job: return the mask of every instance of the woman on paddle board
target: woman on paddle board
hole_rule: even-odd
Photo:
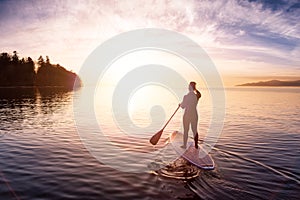
[[[194,137],[195,147],[198,148],[198,138],[197,125],[198,121],[197,104],[201,96],[201,94],[196,88],[196,83],[194,82],[190,82],[188,87],[189,91],[184,97],[182,103],[180,103],[180,107],[184,109],[183,122],[184,133],[183,138],[183,143],[182,148],[186,148],[188,136],[189,127],[191,126],[192,131],[194,135]]]

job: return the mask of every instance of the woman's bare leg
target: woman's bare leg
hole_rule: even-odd
[[[198,148],[198,138],[197,125],[197,121],[199,120],[195,119],[191,124],[192,131],[194,136],[194,139],[195,147]]]
[[[181,147],[186,148],[188,138],[188,134],[190,122],[186,119],[184,117],[183,122],[184,133],[183,138],[183,146]]]

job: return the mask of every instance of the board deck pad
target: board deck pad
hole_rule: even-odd
[[[170,141],[172,145],[175,150],[179,155],[187,160],[191,163],[202,169],[214,169],[215,165],[213,160],[210,155],[206,152],[202,145],[198,145],[199,147],[197,150],[194,145],[194,141],[188,141],[187,146],[187,148],[185,149],[181,147],[183,144],[183,134],[180,132],[176,131],[174,132],[173,132],[170,138]]]

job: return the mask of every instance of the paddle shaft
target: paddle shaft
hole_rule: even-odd
[[[164,129],[168,124],[176,113],[180,107],[180,103],[177,108],[170,118],[166,123],[162,129],[160,130],[164,130]]]
[[[150,142],[152,145],[156,145],[160,138],[162,134],[164,129],[168,124],[178,110],[180,106],[181,105],[179,105],[173,114],[161,130],[151,137]]]

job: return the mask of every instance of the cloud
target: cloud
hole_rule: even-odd
[[[277,65],[282,64],[286,68],[299,69],[300,28],[299,3],[295,1],[268,1],[258,0],[254,1],[230,0],[207,0],[175,1],[162,0],[144,1],[140,0],[120,1],[98,1],[94,0],[86,1],[75,0],[59,1],[44,0],[40,1],[11,1],[0,1],[0,15],[1,37],[0,46],[2,51],[18,50],[27,55],[33,55],[37,57],[41,54],[52,57],[62,64],[71,67],[77,71],[84,60],[91,51],[104,41],[119,33],[133,29],[153,27],[158,28],[165,28],[183,33],[190,37],[203,46],[214,59],[242,61],[272,64]],[[243,70],[237,67],[232,69]]]
[[[291,52],[300,45],[300,31],[299,23],[295,23],[295,18],[300,18],[295,13],[291,13],[281,10],[274,10],[267,8],[261,3],[257,2],[239,1],[230,0],[226,1],[215,1],[213,3],[206,1],[201,1],[196,8],[198,15],[198,27],[205,24],[204,28],[212,27],[209,34],[215,36],[210,44],[212,49],[217,44],[216,48],[227,50],[222,52],[224,57],[229,56],[236,55],[238,59],[248,59],[252,61],[258,60],[263,60],[268,63],[278,64],[276,63],[283,58],[294,65],[299,65],[299,61],[297,57],[290,56]],[[204,31],[200,29],[199,35]]]

